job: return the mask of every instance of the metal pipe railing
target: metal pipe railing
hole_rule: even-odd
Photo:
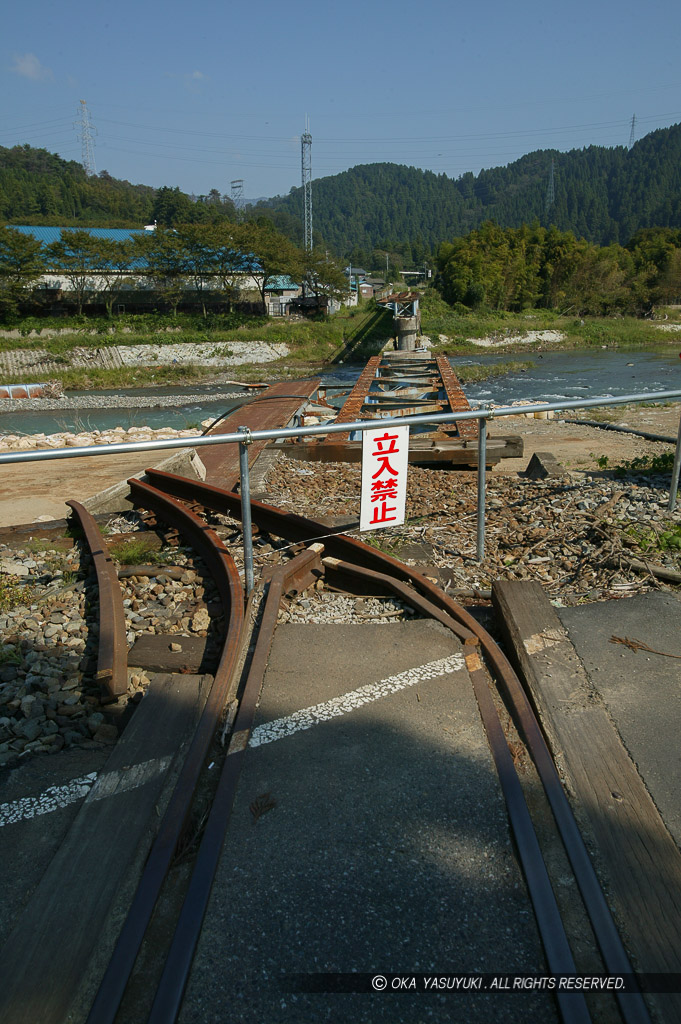
[[[250,495],[246,449],[252,441],[318,436],[396,426],[438,425],[473,419],[479,420],[477,559],[482,562],[484,555],[485,512],[485,473],[487,421],[513,415],[580,409],[681,399],[681,390],[631,394],[617,397],[606,396],[590,399],[572,400],[516,406],[491,407],[487,406],[464,412],[422,414],[338,423],[328,423],[315,426],[277,428],[253,431],[241,426],[237,432],[204,436],[137,442],[122,442],[110,444],[4,453],[0,455],[0,465],[57,459],[169,450],[191,447],[198,448],[215,444],[236,443],[240,445],[241,490],[242,506],[250,511]],[[668,511],[674,511],[681,467],[681,425],[680,421],[670,492]],[[252,572],[252,551],[246,570],[247,576]],[[246,531],[244,543],[247,549]]]

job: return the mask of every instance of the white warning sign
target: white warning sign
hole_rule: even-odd
[[[363,431],[360,531],[368,531],[402,524],[405,519],[405,513],[409,442],[409,426],[367,430]]]

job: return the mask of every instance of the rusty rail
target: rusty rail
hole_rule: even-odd
[[[298,592],[313,583],[323,572],[320,557],[324,546],[314,543],[310,548],[272,571],[255,648],[244,687],[217,789],[202,839],[194,869],[149,1018],[147,1024],[172,1024],[178,1016],[205,914],[226,831],[230,818],[245,753],[248,743],[278,619],[279,608],[283,595],[294,589]]]
[[[361,411],[369,391],[378,371],[381,361],[381,356],[370,357],[358,378],[336,419],[335,423],[345,423],[361,418]],[[349,438],[349,433],[340,433],[334,440],[336,444],[346,442]]]
[[[444,356],[438,356],[436,360],[437,366],[447,397],[451,410],[455,412],[470,411],[470,405],[458,378],[454,372],[448,359]],[[478,425],[476,420],[462,420],[455,424],[459,437],[474,439],[478,438]]]
[[[132,479],[130,483],[133,498],[139,504],[154,511],[159,517],[189,536],[208,564],[221,596],[226,618],[225,643],[213,683],[189,749],[161,823],[130,908],[87,1020],[89,1024],[113,1024],[129,978],[178,842],[184,828],[197,782],[223,709],[233,689],[233,679],[241,648],[244,617],[242,587],[236,566],[220,538],[197,516],[179,502],[140,480]]]
[[[82,529],[93,560],[97,581],[99,608],[99,629],[96,679],[100,686],[105,701],[114,701],[127,692],[127,647],[125,617],[122,594],[116,569],[103,537],[94,518],[81,503],[75,500],[65,502],[71,508]]]
[[[613,918],[544,737],[524,689],[508,660],[489,634],[473,617],[421,573],[362,542],[339,533],[325,537],[325,549],[329,555],[352,562],[411,584],[432,602],[478,638],[493,675],[509,703],[539,774],[594,931],[607,971],[612,974],[634,974],[633,969]],[[266,531],[293,541],[314,540],[328,532],[322,524],[257,501],[251,501],[252,521]],[[156,470],[148,470],[148,476],[170,492],[200,502],[206,507],[239,518],[241,502],[238,495]],[[649,1024],[649,1015],[641,994],[617,992],[617,996],[624,1021],[628,1024]]]
[[[327,580],[332,584],[342,585],[345,580],[361,581],[371,593],[383,593],[387,590],[421,613],[438,621],[453,632],[468,647],[476,647],[480,641],[470,630],[463,626],[428,600],[417,593],[410,587],[393,576],[375,571],[356,564],[330,557],[324,559]]]

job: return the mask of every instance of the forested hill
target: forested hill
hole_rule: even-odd
[[[452,178],[445,175],[389,163],[361,165],[334,176],[315,180],[312,185],[314,238],[340,256],[362,262],[362,254],[379,248],[401,253],[406,260],[419,262],[441,243],[466,234],[489,219],[504,228],[537,222],[558,227],[597,244],[626,243],[637,230],[647,227],[681,227],[681,124],[649,134],[629,149],[594,146],[569,152],[536,151],[507,166]],[[74,226],[139,227],[154,220],[166,225],[233,219],[236,213],[229,197],[212,188],[206,196],[190,197],[171,185],[156,189],[111,178],[106,172],[88,177],[80,164],[26,145],[0,149],[0,221],[18,224],[50,224]],[[295,242],[302,242],[302,189],[292,189],[289,195],[265,201],[247,211],[249,215],[265,213]],[[552,163],[555,200],[546,210]]]
[[[115,179],[105,173],[88,177],[81,165],[75,161],[67,161],[55,154],[25,145],[9,149],[0,147],[0,220],[17,223],[114,227],[139,227],[148,221],[153,205],[155,189]]]
[[[9,149],[0,147],[0,221],[17,224],[98,227],[138,228],[156,219],[160,224],[197,223],[234,218],[234,209],[230,198],[213,189],[206,196],[190,197],[175,187],[164,186],[158,189],[114,178],[105,171],[88,177],[80,163],[65,160],[45,150],[23,145]]]
[[[517,227],[524,223],[552,224],[599,244],[626,243],[636,230],[648,226],[681,227],[681,124],[649,134],[629,149],[593,146],[564,153],[550,150],[532,152],[510,165],[452,179],[445,175],[389,163],[361,165],[342,173],[312,182],[314,235],[338,253],[377,248],[400,249],[400,243],[411,242],[414,259],[420,259],[419,250],[466,233],[489,219],[504,227]],[[302,217],[302,189],[295,189],[288,195],[264,203],[284,229]],[[554,168],[554,203],[546,210],[552,161]]]

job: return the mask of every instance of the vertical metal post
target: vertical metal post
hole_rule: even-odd
[[[247,598],[253,589],[254,585],[253,550],[249,469],[248,460],[248,447],[251,443],[250,435],[251,431],[248,427],[240,426],[238,432],[243,432],[245,439],[239,442],[240,486],[244,559],[246,594]]]
[[[679,485],[679,481],[681,466],[681,420],[680,418],[674,462],[672,473],[668,511],[670,512],[674,511],[676,504],[676,497]]]
[[[485,553],[485,500],[486,478],[486,451],[487,429],[487,418],[479,417],[479,447],[478,470],[477,523],[477,562],[483,562]]]

